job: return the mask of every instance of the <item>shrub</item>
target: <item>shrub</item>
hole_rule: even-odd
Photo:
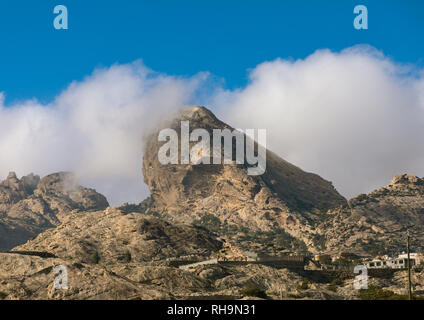
[[[344,282],[338,278],[334,278],[330,283],[328,286],[328,290],[335,292],[337,292],[337,286],[341,285]]]
[[[298,285],[297,289],[300,290],[307,290],[309,287],[310,281],[306,278],[304,278],[301,284]]]
[[[337,292],[337,285],[333,284],[329,284],[327,288],[328,290],[333,292]]]
[[[126,250],[124,254],[124,262],[128,262],[127,263],[131,262],[132,258],[131,253],[130,254],[129,250]]]
[[[127,214],[132,213],[143,213],[142,209],[139,204],[134,204],[126,203],[117,209],[120,209],[123,213]]]
[[[340,258],[334,261],[335,266],[336,265],[343,266],[348,266],[352,265],[352,262],[349,260],[345,258],[341,257]]]
[[[201,225],[209,230],[214,231],[219,231],[221,227],[221,222],[219,218],[212,214],[207,214],[203,216],[202,216],[200,220],[200,223]]]
[[[96,251],[92,253],[89,258],[91,263],[96,264],[98,264],[100,260],[100,257],[98,252]]]
[[[316,247],[321,250],[325,250],[326,244],[326,240],[325,236],[319,234],[315,234],[312,239]]]
[[[359,292],[359,298],[362,300],[406,300],[408,296],[404,295],[400,295],[396,294],[392,291],[383,289],[379,287],[374,285],[370,285],[368,289],[360,289]]]
[[[266,292],[258,287],[252,283],[249,283],[245,285],[244,289],[242,289],[241,294],[244,296],[250,296],[262,298],[266,298],[267,297]]]

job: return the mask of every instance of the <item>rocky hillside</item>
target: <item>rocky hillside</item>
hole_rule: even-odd
[[[159,287],[151,286],[144,284],[141,286],[136,282],[124,277],[118,275],[112,271],[107,270],[100,265],[75,263],[56,258],[46,258],[17,254],[0,253],[0,299],[9,299],[13,300],[20,299],[77,299],[128,299],[135,297],[142,299],[154,299],[169,298],[170,296],[167,292]],[[53,266],[61,265],[67,267],[68,283],[68,290],[55,290],[54,285],[54,276]]]
[[[187,225],[171,224],[155,217],[138,213],[125,213],[118,209],[110,207],[103,211],[81,212],[74,211],[66,216],[58,227],[47,230],[23,245],[17,247],[8,253],[0,253],[0,298],[15,299],[167,299],[195,294],[201,292],[209,294],[215,289],[210,280],[171,266],[169,261],[176,260],[208,259],[222,248],[223,243],[204,229]],[[54,273],[52,268],[56,265],[62,265],[67,267],[69,290],[55,290],[53,286]]]
[[[73,175],[69,173],[62,172],[49,175],[42,179],[38,176],[31,174],[18,179],[15,173],[11,172],[6,179],[0,183],[0,251],[8,250],[17,245],[21,244],[45,230],[57,225],[73,210],[87,211],[105,209],[108,205],[106,198],[92,189],[83,188],[77,184]]]
[[[308,251],[313,253],[326,252],[337,254],[344,252],[352,252],[367,256],[386,253],[391,255],[405,250],[405,230],[410,227],[413,237],[414,250],[422,250],[424,237],[424,184],[422,179],[409,175],[397,175],[389,185],[374,191],[367,195],[360,195],[348,201],[338,194],[331,183],[314,174],[308,173],[285,161],[268,150],[266,172],[260,176],[247,176],[246,165],[195,165],[162,165],[158,160],[158,151],[163,142],[158,142],[158,130],[147,141],[144,152],[143,167],[144,178],[151,191],[151,197],[142,204],[142,211],[153,212],[168,220],[197,224],[229,237],[236,244],[246,248],[253,247],[258,243],[280,249],[301,252]],[[212,129],[234,129],[219,120],[207,108],[194,106],[185,108],[173,116],[172,120],[164,121],[158,128],[174,128],[180,137],[181,121],[187,119],[190,123],[190,129],[205,128],[212,138]],[[233,142],[233,156],[236,147]]]
[[[119,208],[111,208],[104,197],[93,190],[80,187],[70,173],[56,173],[41,179],[33,174],[18,179],[13,172],[0,185],[0,250],[7,250],[16,245],[9,253],[0,253],[0,299],[185,299],[222,296],[236,298],[248,295],[246,288],[254,288],[271,298],[300,299],[358,299],[360,295],[353,287],[353,272],[327,274],[320,270],[285,269],[262,264],[244,264],[247,250],[275,255],[285,252],[338,254],[348,252],[364,256],[399,253],[405,249],[405,231],[410,228],[412,250],[424,251],[424,179],[406,174],[395,176],[389,185],[346,201],[333,187],[331,183],[314,174],[305,172],[267,150],[267,172],[259,176],[248,176],[246,164],[221,165],[162,165],[158,160],[158,151],[161,145],[157,139],[158,131],[150,135],[144,147],[143,170],[145,180],[151,191],[151,196],[138,205],[125,204]],[[233,129],[202,107],[187,107],[157,128],[173,128],[179,133],[181,120],[189,120],[191,129]],[[386,277],[371,277],[370,283],[404,295],[406,272],[399,271]],[[54,290],[54,265],[64,265],[68,268],[69,290]],[[177,268],[177,264],[205,260],[214,258],[239,262],[201,265],[185,270]],[[417,291],[424,291],[424,271],[419,268],[413,271],[413,280]]]
[[[320,221],[327,210],[345,204],[346,200],[335,190],[331,183],[314,174],[306,172],[282,159],[270,151],[266,151],[266,171],[263,175],[253,176],[247,175],[247,166],[243,164],[223,165],[190,164],[184,165],[162,165],[158,159],[158,150],[164,142],[158,142],[158,133],[161,128],[171,128],[177,131],[180,138],[181,120],[190,121],[190,130],[203,127],[212,135],[212,129],[234,129],[219,120],[207,108],[194,106],[185,108],[171,120],[162,122],[158,131],[148,138],[144,148],[143,169],[144,178],[151,191],[151,210],[168,220],[202,225],[220,234],[246,236],[250,233],[264,233],[268,235],[279,235],[283,244],[289,246],[293,243],[303,247],[314,247],[314,226]],[[211,146],[211,155],[215,152]]]
[[[185,257],[189,256],[208,257],[222,247],[222,243],[209,234],[206,230],[194,226],[171,224],[155,217],[138,213],[126,214],[117,209],[110,207],[103,211],[85,212],[74,212],[66,216],[58,227],[45,231],[34,239],[12,250],[17,251],[44,251],[61,258],[83,263],[117,263],[121,261],[147,262],[163,260],[170,257]]]
[[[413,250],[424,252],[424,180],[412,175],[402,174],[394,177],[389,185],[378,189],[367,195],[363,194],[349,200],[348,205],[337,208],[328,212],[328,219],[317,229],[323,236],[323,243],[326,251],[333,252],[349,251],[364,255],[395,254],[405,250],[406,229],[410,229]]]

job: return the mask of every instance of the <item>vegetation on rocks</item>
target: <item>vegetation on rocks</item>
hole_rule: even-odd
[[[362,300],[406,300],[409,298],[405,295],[402,295],[396,294],[392,291],[380,288],[380,287],[374,285],[370,285],[368,289],[360,289],[359,292],[359,298]]]
[[[241,291],[242,296],[251,297],[267,298],[266,292],[254,284],[249,282],[245,286]]]
[[[300,290],[306,290],[308,289],[310,284],[310,280],[306,278],[304,278],[302,282],[298,285],[297,289]]]

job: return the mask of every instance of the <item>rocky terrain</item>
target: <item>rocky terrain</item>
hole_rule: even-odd
[[[376,190],[367,195],[360,195],[347,201],[334,189],[331,183],[314,174],[305,172],[268,151],[266,173],[261,176],[247,176],[245,165],[162,165],[158,160],[157,154],[160,144],[156,133],[146,142],[143,163],[143,173],[152,195],[143,205],[142,212],[153,212],[168,220],[197,224],[230,238],[234,243],[247,249],[258,244],[272,245],[277,251],[285,251],[339,254],[343,252],[350,252],[365,256],[373,256],[377,254],[394,254],[405,250],[405,231],[408,226],[414,235],[414,249],[423,250],[424,237],[424,179],[406,174],[396,176],[388,186]],[[160,128],[170,127],[180,133],[180,121],[189,119],[191,128],[206,128],[210,133],[213,128],[234,130],[229,126],[218,119],[205,107],[186,107],[171,120],[163,123]]]
[[[164,121],[158,131],[148,138],[144,148],[143,169],[144,178],[151,191],[150,207],[147,209],[157,213],[162,217],[170,221],[190,223],[195,223],[222,234],[245,237],[249,234],[278,234],[285,246],[296,249],[291,245],[314,248],[314,227],[324,216],[327,209],[346,204],[346,200],[335,190],[331,183],[314,174],[306,172],[282,159],[268,150],[266,156],[266,173],[259,176],[249,176],[246,172],[246,165],[207,165],[203,164],[173,165],[162,165],[158,159],[158,151],[162,143],[158,142],[157,136],[160,129],[168,127],[180,132],[181,121],[190,120],[190,129],[205,128],[212,134],[213,129],[234,129],[219,120],[207,108],[194,106],[185,108],[170,121]]]
[[[395,176],[390,184],[365,195],[360,195],[348,201],[335,190],[331,183],[312,173],[307,173],[267,150],[267,170],[263,176],[248,176],[245,165],[162,165],[156,156],[161,145],[156,136],[161,128],[173,128],[179,133],[180,120],[190,120],[190,128],[233,129],[202,107],[187,107],[158,126],[158,132],[151,133],[144,146],[143,175],[152,195],[139,204],[125,204],[118,208],[108,207],[107,199],[93,190],[79,186],[70,173],[56,173],[41,179],[33,174],[18,179],[13,172],[0,185],[0,250],[11,250],[0,254],[0,299],[198,299],[219,297],[232,299],[255,296],[277,299],[356,299],[373,294],[405,294],[406,271],[399,271],[369,278],[374,291],[361,293],[353,288],[354,273],[296,269],[266,264],[246,263],[246,250],[278,256],[292,253],[309,256],[315,253],[326,253],[336,257],[346,252],[368,257],[383,254],[395,254],[405,250],[405,231],[409,227],[412,237],[412,249],[423,252],[424,179],[406,174]],[[69,281],[69,290],[55,290],[53,267],[58,265],[67,266]],[[424,292],[424,272],[417,268],[413,274],[415,290]],[[219,262],[180,270],[179,265],[218,258]],[[226,264],[221,261],[236,261],[241,263]],[[312,270],[318,267],[309,261]]]
[[[345,251],[353,252],[365,256],[372,256],[386,254],[392,255],[405,250],[406,230],[409,229],[411,234],[411,247],[418,252],[424,252],[424,180],[412,175],[402,174],[394,177],[389,185],[378,189],[367,195],[363,194],[351,199],[347,205],[328,211],[329,218],[317,228],[323,236],[323,251],[334,253]]]
[[[113,264],[122,261],[145,262],[160,261],[170,257],[179,257],[190,256],[207,257],[222,248],[222,242],[211,236],[207,230],[194,226],[173,224],[155,217],[137,213],[124,214],[118,209],[110,207],[103,211],[87,212],[73,212],[64,218],[63,222],[58,227],[47,230],[32,240],[12,250],[17,251],[46,251],[60,258],[82,263],[99,262],[106,264]]]
[[[42,179],[39,176],[31,174],[18,179],[15,173],[11,172],[6,179],[0,183],[0,251],[8,250],[17,245],[21,244],[45,230],[56,226],[73,210],[87,211],[104,209],[109,206],[106,198],[92,189],[83,188],[77,184],[73,175],[65,172],[52,174],[47,176]]]
[[[202,259],[220,250],[222,243],[206,231],[197,227],[182,225],[174,225],[151,216],[140,214],[127,214],[110,207],[103,211],[85,212],[73,212],[66,216],[60,226],[45,231],[33,240],[15,248],[9,253],[0,253],[0,292],[9,299],[46,299],[50,298],[73,299],[150,299],[169,298],[175,295],[186,295],[203,289],[210,290],[210,283],[204,279],[170,266],[167,258],[172,257],[183,259]],[[66,290],[55,290],[53,286],[53,269],[54,265],[62,265],[67,267],[70,288]]]

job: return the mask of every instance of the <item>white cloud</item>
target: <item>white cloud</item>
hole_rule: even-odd
[[[153,72],[139,62],[97,70],[81,82],[74,82],[50,104],[43,105],[34,100],[4,107],[4,95],[0,93],[0,177],[5,177],[12,170],[22,175],[32,172],[42,175],[65,170],[77,172],[82,184],[94,188],[106,195],[112,204],[117,205],[125,201],[138,202],[149,193],[142,179],[141,160],[142,133],[157,119],[166,115],[169,111],[186,104],[201,104],[211,107],[221,119],[235,127],[244,128],[266,128],[268,132],[268,147],[287,160],[308,171],[314,172],[332,181],[340,192],[348,197],[387,184],[394,174],[404,172],[424,176],[424,150],[422,143],[424,136],[424,72],[411,66],[397,64],[372,48],[366,47],[355,47],[336,53],[326,50],[317,51],[303,60],[277,60],[260,64],[250,72],[250,80],[246,87],[231,91],[223,89],[206,72],[190,77],[175,77]]]
[[[20,176],[32,172],[42,175],[67,170],[76,172],[82,185],[96,188],[100,192],[106,195],[110,202],[116,205],[125,201],[138,202],[148,194],[148,189],[144,184],[141,170],[142,160],[141,148],[143,132],[153,123],[156,118],[179,106],[186,104],[193,99],[193,95],[207,75],[201,73],[189,78],[180,78],[157,74],[143,66],[140,61],[129,65],[115,65],[107,69],[98,70],[81,82],[74,82],[49,105],[44,106],[35,101],[28,101],[18,105],[4,107],[4,95],[0,96],[0,126],[2,130],[0,137],[0,176],[5,177],[9,171],[16,171]]]
[[[235,91],[223,91],[214,98],[214,104],[220,106],[219,115],[237,127],[246,128],[268,128],[268,147],[287,160],[308,171],[314,172],[333,182],[340,193],[348,197],[388,184],[394,174],[406,172],[420,176],[424,176],[424,81],[422,71],[415,69],[411,66],[397,64],[372,48],[363,46],[350,48],[339,53],[334,53],[328,50],[320,50],[303,60],[289,61],[280,59],[258,65],[250,74],[250,81],[246,87]]]

